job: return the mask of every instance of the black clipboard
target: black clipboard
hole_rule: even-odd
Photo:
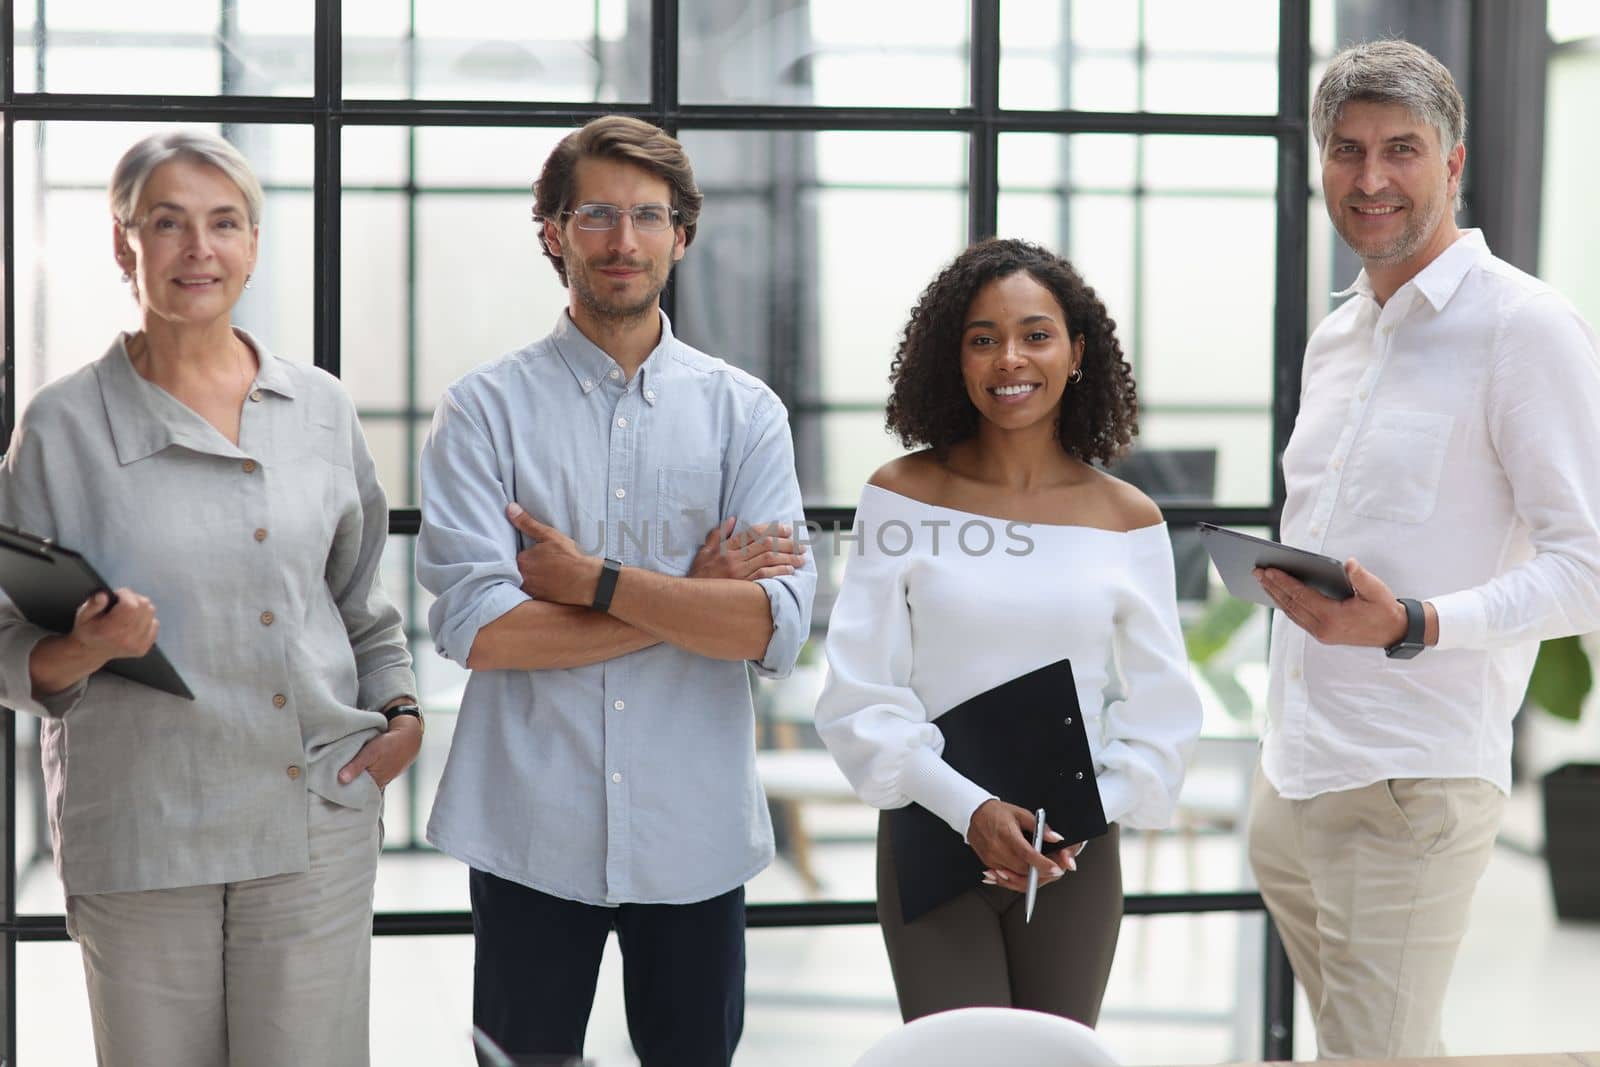
[[[1251,573],[1257,567],[1271,567],[1285,572],[1324,596],[1337,600],[1347,599],[1354,595],[1342,562],[1336,559],[1202,522],[1196,524],[1203,544],[1230,594],[1235,597],[1269,607],[1277,607]]]
[[[1069,660],[1063,659],[996,686],[954,707],[933,721],[945,738],[943,760],[967,778],[1004,801],[1031,810],[1045,808],[1047,826],[1064,836],[1059,848],[1106,834],[1108,830]],[[907,923],[979,884],[985,867],[981,859],[942,818],[918,804],[888,811],[890,841],[898,879],[902,919]]]
[[[80,554],[15,528],[0,524],[0,587],[28,621],[58,633],[70,633],[78,607],[93,594],[104,591],[114,596],[109,586]],[[153,647],[142,657],[111,660],[102,669],[110,673],[193,701],[194,695],[159,647]]]

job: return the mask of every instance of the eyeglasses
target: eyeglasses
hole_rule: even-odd
[[[564,216],[575,216],[577,228],[592,231],[607,231],[615,229],[624,215],[631,218],[635,229],[645,232],[660,232],[669,228],[679,213],[666,205],[657,203],[641,204],[625,210],[614,205],[601,203],[579,204],[574,210],[560,212]]]

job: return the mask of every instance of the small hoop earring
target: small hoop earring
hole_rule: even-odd
[[[1068,380],[1070,384],[1078,384],[1083,378],[1083,373],[1080,367],[1073,371],[1069,376]]]
[[[132,281],[132,276],[128,271],[124,270],[121,274],[121,281],[124,283],[128,283]]]
[[[247,274],[243,288],[248,289],[252,288],[252,282],[253,274]]]

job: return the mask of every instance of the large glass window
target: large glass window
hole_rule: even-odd
[[[1187,527],[1206,518],[1269,534],[1276,517],[1274,442],[1284,438],[1295,403],[1274,391],[1327,290],[1330,237],[1304,176],[1313,172],[1294,87],[1313,76],[1284,27],[1317,26],[1317,55],[1332,46],[1331,4],[1247,0],[1225,17],[1182,0],[695,0],[514,4],[477,0],[147,0],[34,0],[13,6],[12,85],[0,85],[5,137],[5,416],[12,422],[40,386],[97,358],[137,311],[111,257],[106,183],[117,156],[143,133],[175,124],[219,131],[246,152],[267,186],[260,265],[235,317],[276,354],[336,371],[354,399],[394,512],[383,577],[406,620],[430,728],[418,763],[388,790],[377,900],[380,929],[434,935],[382,937],[375,948],[374,1047],[379,1061],[465,1063],[471,959],[464,870],[426,845],[424,827],[451,740],[467,672],[439,656],[426,630],[430,598],[414,581],[418,452],[442,390],[470,369],[546,334],[567,302],[530,221],[531,183],[554,143],[587,117],[614,109],[662,123],[685,142],[707,199],[699,231],[665,299],[679,337],[768,381],[788,407],[804,501],[814,520],[848,525],[862,483],[903,448],[882,426],[889,367],[911,308],[933,275],[970,241],[994,233],[1038,241],[1068,254],[1107,304],[1140,384],[1141,432],[1135,452],[1114,469],[1161,501],[1173,526],[1182,619],[1207,725],[1172,831],[1123,837],[1127,892],[1159,909],[1237,905],[1244,913],[1129,917],[1103,1023],[1126,1062],[1245,1060],[1261,1055],[1263,923],[1252,907],[1240,831],[1265,689],[1266,612],[1228,599]],[[777,904],[814,923],[867,916],[878,815],[855,798],[810,725],[824,670],[823,637],[850,552],[826,531],[813,546],[822,569],[812,635],[790,679],[755,682],[760,771],[770,799],[780,858],[749,885],[757,927]],[[741,1063],[846,1063],[898,1020],[878,933],[867,924],[751,932],[750,1007]],[[89,1057],[80,965],[63,937],[61,888],[50,863],[36,720],[13,716],[14,799],[16,912],[4,936],[45,938],[20,950],[1,1053],[25,1065]],[[613,948],[591,1030],[599,1063],[628,1062]],[[1291,268],[1312,242],[1309,278]]]

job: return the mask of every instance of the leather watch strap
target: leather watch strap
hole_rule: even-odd
[[[426,726],[422,711],[419,705],[415,703],[404,703],[381,709],[387,722],[391,723],[399,716],[411,716],[417,718],[419,725]]]

